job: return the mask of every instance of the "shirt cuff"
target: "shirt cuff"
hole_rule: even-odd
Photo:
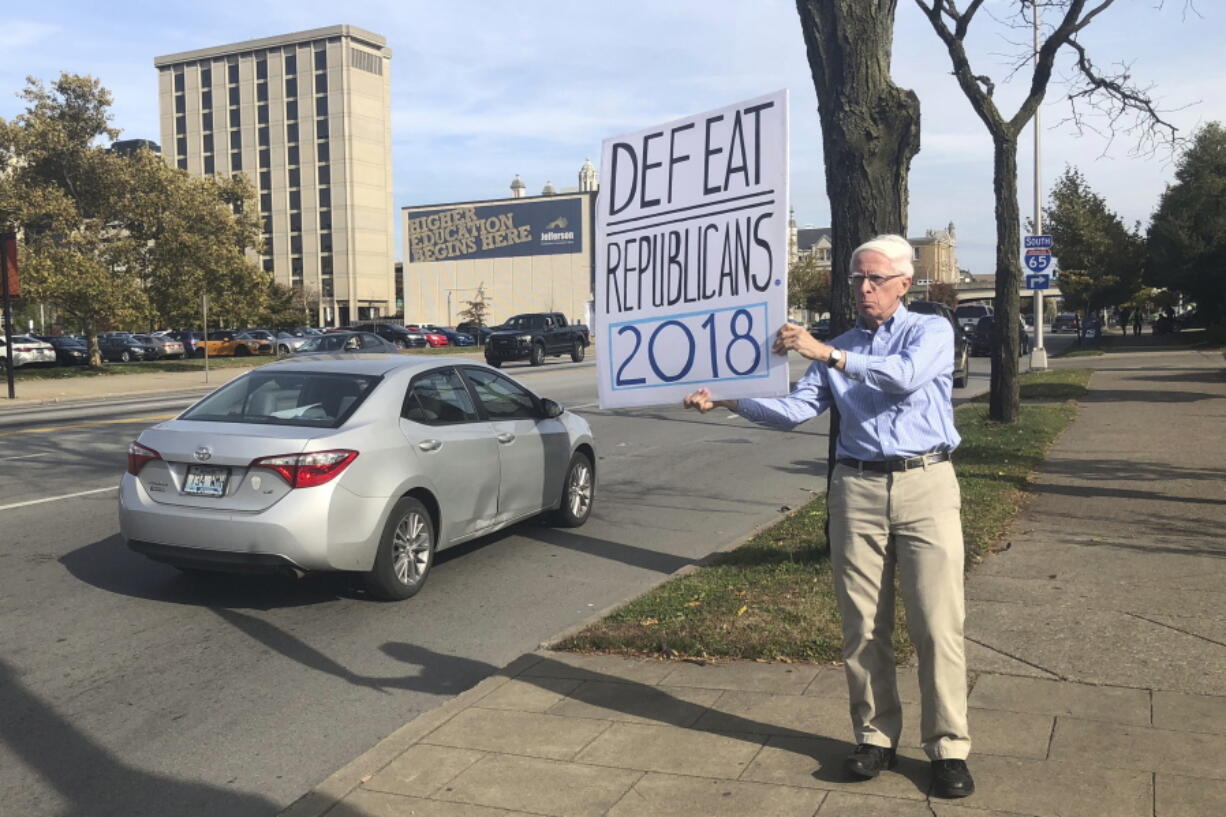
[[[862,382],[866,374],[869,360],[869,356],[862,354],[843,351],[845,361],[843,373],[854,380]]]

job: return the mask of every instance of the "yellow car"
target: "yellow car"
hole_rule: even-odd
[[[208,333],[207,339],[203,345],[207,347],[207,353],[210,357],[217,356],[232,356],[241,357],[258,354],[260,344],[258,340],[251,338],[239,337],[243,333],[227,330],[221,330]]]

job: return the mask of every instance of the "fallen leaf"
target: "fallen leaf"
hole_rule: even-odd
[[[695,600],[687,603],[686,606],[689,607],[696,607],[701,605],[700,601]]]
[[[644,619],[640,621],[640,625],[646,627],[652,626],[658,624],[658,619],[650,617]]]
[[[738,617],[744,614],[748,609],[748,605],[742,605],[738,610],[736,614]]]

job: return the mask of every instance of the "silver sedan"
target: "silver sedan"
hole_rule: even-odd
[[[395,355],[333,356],[284,360],[255,369],[215,391],[175,418],[144,431],[131,445],[119,496],[120,529],[133,550],[190,571],[358,571],[373,597],[398,600],[414,595],[425,582],[437,550],[481,536],[547,511],[559,526],[582,526],[591,512],[596,484],[594,442],[588,422],[491,368],[465,359]]]

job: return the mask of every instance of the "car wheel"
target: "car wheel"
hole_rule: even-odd
[[[119,358],[120,362],[127,363],[131,361],[132,357],[130,353],[126,349],[120,353]]]
[[[409,346],[408,342],[403,339],[398,339],[393,342],[398,351],[402,351],[407,350]]]
[[[575,339],[571,352],[571,358],[573,362],[580,362],[584,360],[585,354],[585,346],[581,340]]]
[[[286,357],[290,355],[290,350],[288,346],[283,344],[277,346],[277,357]]]
[[[545,352],[544,345],[540,343],[534,343],[530,353],[530,365],[535,366],[540,366],[544,362]]]
[[[201,359],[205,357],[205,350],[202,348],[195,350],[194,355],[195,358]]]
[[[394,506],[381,538],[373,569],[365,577],[366,586],[372,596],[386,600],[403,600],[415,595],[425,583],[434,558],[435,548],[435,534],[429,513],[420,501],[412,497],[403,497]]]
[[[592,508],[595,492],[595,476],[591,461],[586,454],[578,452],[573,455],[566,474],[559,506],[553,513],[554,523],[564,527],[580,527],[586,522]]]
[[[241,345],[236,347],[234,352],[234,356],[239,357],[245,357],[250,355],[250,351],[248,347]]]
[[[502,363],[501,359],[487,355],[485,359],[488,365],[492,366],[494,368],[501,368]]]

